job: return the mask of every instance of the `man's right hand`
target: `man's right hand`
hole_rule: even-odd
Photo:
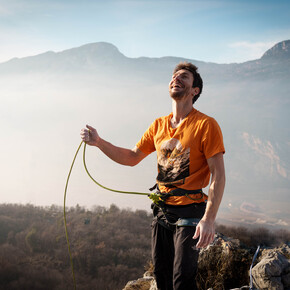
[[[144,153],[135,146],[133,149],[129,149],[118,147],[112,144],[101,138],[98,134],[96,129],[88,125],[85,126],[87,127],[82,129],[80,134],[82,141],[89,145],[98,147],[101,151],[111,159],[116,162],[120,164],[130,166],[134,166],[147,156],[148,154]]]
[[[99,135],[96,129],[88,125],[86,125],[86,128],[81,129],[81,134],[80,132],[81,138],[86,144],[93,146],[98,146],[100,139]]]

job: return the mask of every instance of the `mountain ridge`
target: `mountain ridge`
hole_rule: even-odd
[[[91,43],[58,52],[48,51],[38,55],[21,58],[16,58],[0,64],[0,72],[1,76],[9,74],[46,73],[53,75],[58,73],[63,74],[89,74],[115,75],[120,78],[124,75],[138,75],[149,80],[158,79],[164,79],[169,77],[169,72],[171,72],[176,64],[183,61],[189,61],[197,65],[201,73],[207,77],[210,81],[218,79],[224,82],[231,80],[237,81],[241,78],[247,80],[253,78],[262,81],[265,79],[276,79],[280,80],[286,78],[290,70],[289,40],[278,43],[266,52],[260,59],[239,63],[221,64],[196,60],[180,57],[168,56],[151,58],[147,57],[130,58],[121,53],[115,45],[107,42],[101,42]]]
[[[119,50],[114,44],[107,42],[94,42],[71,48],[60,51],[59,52],[49,51],[35,55],[20,58],[16,57],[4,62],[0,63],[0,66],[8,63],[35,58],[41,58],[44,56],[72,56],[77,54],[79,55],[82,53],[92,55],[92,54],[97,56],[101,54],[104,57],[118,57],[135,60],[146,59],[156,60],[159,59],[189,59],[177,56],[150,57],[143,56],[134,58],[128,57],[123,54]],[[224,65],[234,65],[243,64],[251,62],[255,62],[275,57],[284,58],[290,58],[290,40],[285,40],[280,42],[279,42],[269,49],[263,54],[261,58],[249,61],[242,62],[238,63],[237,62],[227,63],[206,62],[206,61],[190,59],[190,60],[200,62],[207,64]]]

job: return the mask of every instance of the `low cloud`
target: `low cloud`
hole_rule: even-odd
[[[262,210],[256,205],[248,202],[243,202],[240,207],[240,210],[245,213],[250,214],[259,215],[264,214],[260,211]]]
[[[262,218],[257,218],[257,220],[253,223],[256,224],[267,224],[267,220],[261,219]]]
[[[284,226],[288,226],[288,223],[286,221],[279,219],[276,223],[276,225]]]

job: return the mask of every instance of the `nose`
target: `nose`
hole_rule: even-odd
[[[171,82],[176,81],[174,80],[178,80],[178,76],[177,75],[173,75],[175,76],[172,76]]]
[[[175,76],[174,79],[175,80],[180,81],[181,77],[179,74]]]

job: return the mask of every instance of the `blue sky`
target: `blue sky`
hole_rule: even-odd
[[[208,0],[199,1],[191,0],[108,0],[104,1],[48,0],[0,0],[0,63],[15,57],[22,57],[37,54],[51,50],[56,52],[94,42],[105,41],[116,45],[122,53],[129,57],[135,57],[146,56],[150,57],[173,56],[180,56],[193,59],[220,63],[241,62],[261,57],[264,52],[276,43],[290,38],[290,2],[286,0],[269,1],[265,0],[212,1]]]

